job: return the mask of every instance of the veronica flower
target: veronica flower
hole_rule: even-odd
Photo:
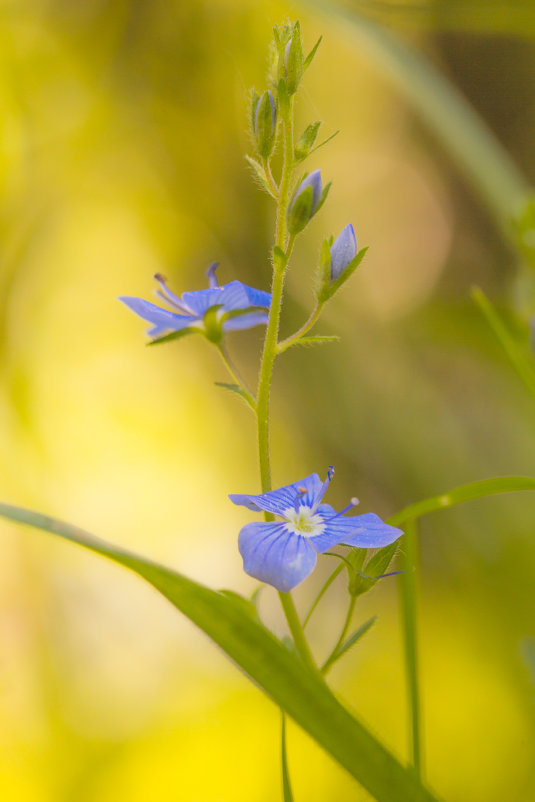
[[[376,548],[386,546],[400,537],[402,531],[385,523],[376,515],[371,513],[345,518],[345,514],[359,502],[354,498],[345,509],[338,513],[329,505],[321,502],[334,474],[334,469],[330,467],[324,483],[315,472],[298,482],[273,491],[257,495],[229,495],[232,502],[255,511],[266,511],[283,520],[268,522],[254,522],[243,527],[239,535],[239,548],[246,573],[286,593],[306,578],[315,568],[318,553],[323,553],[335,546],[341,544],[363,548]]]
[[[322,183],[321,171],[317,169],[305,177],[296,189],[294,193],[287,211],[288,227],[291,234],[295,235],[301,231],[309,221],[319,210],[323,204],[326,198],[330,187],[330,182],[324,189]]]
[[[147,334],[156,339],[167,333],[178,335],[197,332],[201,333],[213,342],[219,343],[226,331],[245,329],[267,323],[271,297],[269,293],[249,287],[236,280],[220,287],[214,274],[218,263],[213,263],[207,271],[209,282],[209,289],[182,293],[181,297],[174,294],[167,286],[165,278],[158,273],[154,276],[159,286],[156,295],[171,307],[172,311],[135,297],[124,297],[118,298],[135,313],[152,324]]]

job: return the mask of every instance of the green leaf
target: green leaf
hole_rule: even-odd
[[[388,519],[388,523],[395,526],[401,526],[404,522],[418,518],[424,515],[468,501],[503,493],[525,490],[535,490],[535,479],[530,477],[512,476],[483,480],[463,485],[443,494],[426,499],[406,507]]]
[[[230,383],[218,382],[213,383],[217,386],[227,390],[240,396],[249,404],[249,402],[243,390],[239,385]]]
[[[496,310],[480,288],[474,287],[471,294],[473,299],[478,306],[506,354],[511,364],[531,394],[535,398],[535,368],[533,357],[511,332]]]
[[[259,623],[261,624],[257,608],[254,601],[250,600],[231,590],[223,589],[218,592],[226,597],[229,601],[235,605],[237,610],[241,611]]]
[[[343,707],[319,676],[308,670],[301,660],[283,647],[273,634],[241,608],[241,602],[203,586],[174,571],[96,537],[81,529],[42,514],[0,503],[0,516],[50,532],[108,558],[132,571],[146,580],[203,631],[271,698],[343,766],[380,802],[434,802],[435,798],[416,780],[410,769],[403,767],[365,727]]]
[[[308,125],[299,138],[295,146],[294,155],[295,164],[297,164],[304,160],[310,153],[316,139],[321,123],[320,121],[317,121],[309,125]]]
[[[342,644],[331,662],[331,666],[335,662],[364,636],[371,628],[377,619],[377,616],[374,616],[363,624]]]
[[[339,342],[341,338],[337,335],[312,335],[310,336],[304,336],[291,343],[288,347],[292,347],[300,345],[304,346],[332,342]]]
[[[258,184],[273,198],[277,201],[277,197],[272,190],[263,167],[257,160],[247,154],[245,157],[252,170],[254,176],[257,180]]]
[[[315,56],[323,37],[321,35],[312,49],[306,57],[304,61],[303,68],[304,72],[310,65]]]

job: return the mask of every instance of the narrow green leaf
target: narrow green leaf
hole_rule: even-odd
[[[303,70],[305,71],[310,65],[315,56],[323,37],[321,35],[312,49],[306,57],[304,61]]]
[[[247,398],[243,390],[239,385],[230,383],[218,382],[213,383],[217,386],[227,390],[238,395],[244,399],[248,403],[249,403]]]
[[[341,646],[331,661],[331,665],[338,660],[369,631],[377,619],[377,616],[374,616],[360,626]]]
[[[273,634],[244,611],[236,601],[195,582],[178,573],[94,536],[76,527],[41,514],[6,504],[0,504],[0,516],[50,532],[108,558],[129,569],[145,579],[213,640],[259,687],[283,709],[380,802],[435,802],[435,797],[417,781],[410,770],[403,767],[365,727],[347,711],[317,675],[306,668],[301,660],[283,647]]]
[[[257,160],[247,154],[245,157],[252,170],[254,177],[261,188],[265,190],[271,197],[277,200],[276,196],[272,190],[263,167]]]
[[[533,397],[535,397],[535,367],[532,356],[513,334],[480,288],[474,287],[471,292],[473,298],[505,352],[511,364]]]
[[[273,249],[273,259],[274,265],[277,270],[283,270],[286,266],[288,260],[286,255],[280,246],[276,245]]]
[[[535,479],[530,477],[512,476],[483,480],[463,485],[443,494],[426,499],[406,507],[388,519],[390,525],[401,526],[404,522],[418,518],[424,515],[468,501],[503,493],[525,490],[535,490]]]
[[[336,130],[335,132],[330,135],[325,139],[319,143],[309,151],[308,155],[310,155],[318,150],[328,143],[337,136],[340,132],[340,130]]]
[[[341,338],[337,335],[313,335],[309,336],[304,336],[291,343],[288,347],[312,345],[317,344],[333,342],[338,342]]]
[[[254,620],[260,623],[257,607],[253,601],[242,596],[231,590],[223,589],[218,592],[224,596],[240,610],[245,614],[249,616]]]

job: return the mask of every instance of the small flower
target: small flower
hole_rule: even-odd
[[[167,333],[201,333],[214,343],[219,343],[225,331],[240,330],[267,323],[271,297],[269,293],[249,287],[236,280],[220,287],[214,274],[218,263],[213,263],[208,270],[209,289],[182,293],[181,297],[176,296],[167,286],[165,278],[159,274],[154,275],[160,289],[156,291],[156,295],[176,311],[170,311],[137,297],[119,297],[135,314],[153,324],[147,334],[156,339]]]
[[[350,517],[343,516],[359,502],[353,498],[349,505],[338,514],[330,505],[321,503],[335,471],[330,466],[327,477],[323,483],[317,474],[313,474],[296,483],[260,495],[229,495],[232,502],[255,511],[266,511],[282,518],[282,522],[254,522],[243,527],[239,535],[239,548],[246,573],[273,586],[280,591],[287,592],[304,580],[315,568],[318,553],[323,553],[335,546],[341,544],[363,548],[376,548],[386,546],[400,537],[402,531],[385,523],[376,515],[371,513]]]
[[[288,222],[290,233],[295,234],[300,232],[319,209],[323,203],[327,195],[330,185],[323,189],[322,185],[321,170],[318,169],[306,176],[297,188],[294,194],[288,210]]]
[[[357,246],[355,234],[352,224],[348,224],[331,246],[330,251],[331,260],[330,273],[331,280],[334,281],[339,278],[342,273],[354,259],[357,253]]]

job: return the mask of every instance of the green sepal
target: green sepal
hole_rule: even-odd
[[[281,52],[283,56],[288,90],[290,96],[296,93],[299,86],[304,70],[304,56],[302,46],[299,20],[293,27],[287,59],[286,58],[285,50]]]
[[[261,96],[253,89],[251,92],[250,122],[251,128],[254,137],[255,117],[255,113],[257,104]]]
[[[296,163],[303,161],[310,153],[316,140],[319,129],[321,125],[321,121],[317,121],[307,126],[297,141],[294,152],[294,158]]]
[[[377,582],[381,576],[385,573],[396,554],[399,545],[397,541],[376,552],[368,561],[363,571],[361,570],[363,558],[362,552],[367,550],[359,549],[353,549],[346,559],[352,564],[352,570],[348,570],[349,578],[348,587],[349,593],[353,596],[359,596],[369,591]],[[355,550],[359,553],[354,556]]]
[[[296,196],[288,213],[288,229],[290,234],[294,236],[304,229],[312,216],[313,196],[313,188],[309,185]]]
[[[303,68],[304,72],[310,65],[315,56],[323,37],[321,35],[309,53],[306,57],[304,61]]]
[[[323,270],[323,265],[320,269],[320,286],[317,297],[320,302],[324,303],[330,299],[351,276],[360,264],[369,247],[364,247],[357,253],[355,257],[335,281],[330,281],[330,248],[329,251],[329,273],[327,279]],[[323,247],[322,249],[322,258],[323,256]]]
[[[239,309],[230,310],[226,312],[221,316],[220,321],[222,324],[228,320],[245,315],[258,312],[263,312],[268,313],[268,308],[261,306],[250,306],[245,308]]]
[[[272,190],[263,167],[257,160],[247,154],[245,157],[252,170],[254,175],[262,189],[264,189],[273,199],[277,200],[277,197]]]
[[[222,305],[216,305],[207,309],[204,315],[203,321],[204,325],[204,335],[208,341],[218,346],[222,342],[224,334],[222,326],[223,320],[217,316]]]
[[[326,200],[333,182],[329,182],[324,188],[319,202],[315,210],[314,211],[313,216],[317,214],[320,210],[324,204]]]
[[[184,329],[177,331],[171,333],[155,339],[150,341],[145,345],[150,346],[157,345],[181,338],[187,335],[196,333],[203,334],[203,333],[200,329],[193,327],[189,327]]]

